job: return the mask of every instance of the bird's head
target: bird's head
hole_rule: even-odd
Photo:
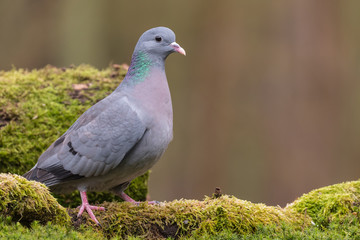
[[[177,52],[183,55],[187,55],[185,51],[179,44],[175,42],[175,36],[174,32],[170,29],[165,27],[157,27],[148,30],[142,34],[135,48],[135,52],[140,51],[145,52],[150,55],[163,57],[161,58],[165,59],[170,53]]]

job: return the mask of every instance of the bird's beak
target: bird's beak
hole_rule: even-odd
[[[186,56],[186,52],[185,51],[180,45],[175,42],[174,42],[169,45],[177,52],[185,56]]]

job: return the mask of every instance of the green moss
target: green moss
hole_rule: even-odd
[[[119,73],[118,77],[111,79],[113,69],[109,68],[102,71],[97,70],[89,66],[83,65],[76,68],[70,68],[63,70],[54,67],[48,66],[42,69],[29,71],[21,69],[18,70],[14,69],[8,72],[0,71],[0,78],[0,118],[9,121],[6,125],[1,128],[0,135],[0,158],[1,160],[0,171],[21,174],[30,169],[36,162],[40,154],[54,141],[65,132],[72,123],[87,109],[96,102],[108,95],[120,82],[123,75]]]
[[[238,235],[254,233],[260,225],[276,224],[287,223],[300,229],[309,225],[311,219],[292,211],[286,211],[279,207],[270,207],[263,204],[256,204],[229,196],[223,196],[215,199],[207,197],[204,201],[192,200],[177,200],[156,205],[149,205],[145,203],[136,206],[130,203],[106,203],[102,205],[106,208],[106,212],[98,212],[97,216],[102,225],[102,229],[106,237],[117,237],[137,236],[150,239],[155,238],[178,237],[196,235],[200,236],[206,234],[215,235],[220,232],[226,230]],[[86,223],[94,226],[93,222],[87,218]]]
[[[333,228],[326,229],[325,231],[313,226],[303,229],[294,228],[294,227],[288,224],[281,224],[281,226],[273,225],[268,225],[258,226],[257,230],[253,233],[240,235],[227,230],[222,231],[215,234],[209,234],[197,235],[189,237],[182,238],[182,239],[193,240],[197,239],[202,240],[267,240],[274,239],[281,240],[279,239],[294,240],[305,240],[303,239],[312,240],[326,239],[328,240],[332,239],[337,240],[341,239],[354,240],[360,240],[360,233],[359,222],[356,223],[359,225],[350,227],[347,225],[342,225],[340,228],[337,226]]]
[[[41,154],[60,136],[65,132],[80,115],[98,101],[110,94],[119,84],[125,75],[127,69],[123,66],[114,65],[101,71],[87,65],[82,65],[77,67],[63,68],[62,69],[50,66],[37,70],[12,69],[11,71],[0,71],[0,172],[22,174],[26,172],[32,168]],[[144,200],[147,194],[147,183],[148,173],[131,184],[127,192],[133,199]],[[80,198],[78,192],[67,196],[58,195],[61,204],[73,207],[79,204]],[[89,201],[96,202],[111,201],[118,198],[108,193],[89,193]]]
[[[65,210],[49,192],[46,186],[40,183],[33,181],[29,181],[22,177],[14,174],[0,174],[0,215],[5,216],[10,216],[14,221],[18,221],[26,225],[36,220],[44,224],[50,221],[57,224],[64,225],[70,224],[70,218]]]
[[[56,223],[63,223],[59,216],[66,215],[64,209],[57,204],[42,184],[27,180],[17,175],[5,174],[0,174],[0,190],[0,213],[4,216],[11,216],[13,220],[0,218],[0,237],[5,236],[16,238],[16,230],[29,239],[34,236],[54,238],[57,233],[65,239],[81,239],[85,238],[108,239],[160,239],[169,238],[192,239],[360,239],[360,233],[358,213],[359,181],[343,183],[315,190],[301,197],[285,208],[268,206],[238,199],[232,196],[224,195],[218,198],[206,197],[203,201],[193,200],[177,200],[156,205],[150,205],[143,203],[138,206],[131,203],[111,202],[106,202],[102,204],[107,210],[94,213],[103,226],[99,228],[85,212],[79,220],[75,217],[79,209],[68,209],[69,213],[73,218],[73,224],[78,227],[76,231],[66,226],[52,225]],[[49,201],[57,206],[62,211],[50,213],[52,207],[46,207]],[[19,224],[13,224],[14,220],[31,226],[30,230]],[[38,225],[34,219],[43,224],[49,221],[53,222],[44,226]],[[49,198],[46,203],[37,202]],[[325,225],[322,219],[328,219]]]
[[[326,231],[323,231],[315,227],[311,227],[305,230],[299,230],[287,225],[283,225],[280,227],[273,225],[268,226],[260,226],[256,232],[252,234],[239,235],[227,230],[225,230],[215,234],[205,234],[201,236],[194,236],[179,238],[193,240],[197,239],[202,240],[257,240],[276,239],[301,240],[306,239],[310,240],[327,239],[349,239],[353,240],[360,239],[359,228],[354,228],[350,230],[342,231],[330,229]],[[81,228],[77,230],[49,223],[44,226],[39,224],[36,222],[32,223],[31,228],[24,227],[20,224],[15,224],[9,220],[0,218],[0,239],[18,239],[25,240],[48,239],[62,239],[66,240],[77,239],[106,239],[102,234],[95,229],[87,229]],[[126,239],[136,240],[140,240],[144,238],[130,236]],[[117,237],[112,238],[113,239],[122,239]]]
[[[170,237],[188,239],[360,239],[358,199],[360,195],[359,189],[360,181],[343,183],[315,190],[301,197],[285,208],[267,206],[263,204],[256,204],[229,196],[223,196],[219,198],[206,198],[202,201],[192,200],[177,200],[159,205],[151,206],[144,204],[137,206],[127,203],[107,203],[103,205],[107,210],[98,214],[105,237],[137,237],[149,239]],[[88,219],[85,223],[93,226],[92,222]]]
[[[69,240],[76,239],[80,240],[95,239],[104,239],[101,233],[90,229],[86,230],[82,229],[75,230],[65,226],[57,225],[53,224],[49,222],[45,225],[40,224],[36,221],[31,224],[29,228],[24,226],[19,223],[13,223],[11,218],[0,218],[0,239],[11,239],[32,240],[45,239],[49,240],[53,239],[56,240],[60,239],[65,240]]]
[[[309,193],[303,195],[287,207],[287,209],[292,209],[300,213],[307,214],[312,218],[313,222],[321,227],[326,228],[333,222],[340,224],[354,218],[359,218],[360,192],[360,181],[353,181],[333,185],[314,190]]]

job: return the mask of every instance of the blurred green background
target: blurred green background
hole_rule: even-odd
[[[112,63],[129,63],[133,49],[140,35],[147,29],[157,26],[168,26],[177,34],[177,42],[188,52],[186,57],[173,54],[167,61],[167,75],[172,93],[174,112],[174,139],[165,155],[153,169],[150,178],[150,197],[159,201],[186,198],[202,199],[204,195],[210,195],[217,186],[225,193],[255,202],[284,205],[309,190],[342,181],[358,179],[360,174],[360,2],[327,0],[233,1],[229,0],[177,1],[161,0],[155,1],[75,0],[34,1],[26,0],[1,0],[0,5],[0,70],[8,70],[13,67],[33,69],[51,64],[59,67],[86,63],[102,69]]]

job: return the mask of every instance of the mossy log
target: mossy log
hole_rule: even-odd
[[[14,221],[18,221],[26,225],[31,225],[32,220],[42,223],[51,222],[57,225],[72,226],[79,231],[93,231],[96,235],[100,234],[105,238],[126,238],[130,236],[148,239],[175,238],[186,238],[206,236],[215,236],[220,233],[226,232],[235,236],[248,236],[263,231],[264,227],[270,226],[273,233],[284,231],[284,227],[294,232],[306,233],[307,229],[315,228],[322,231],[322,235],[332,225],[341,226],[345,236],[350,235],[343,228],[348,226],[350,230],[354,225],[356,229],[352,229],[352,239],[360,238],[359,223],[359,213],[360,181],[347,182],[318,189],[302,196],[284,208],[253,203],[227,195],[207,197],[202,201],[184,199],[150,205],[145,202],[138,205],[121,202],[104,202],[101,206],[105,207],[106,211],[95,212],[102,226],[98,226],[85,214],[79,218],[75,217],[79,208],[71,208],[67,210],[72,219],[72,225],[64,208],[59,205],[44,185],[33,181],[28,181],[22,177],[14,174],[0,174],[0,216],[9,217]]]
[[[45,225],[49,221],[50,221],[56,224],[65,225],[70,225],[70,218],[66,211],[66,209],[60,205],[52,195],[51,195],[46,186],[38,182],[33,181],[29,181],[22,177],[14,174],[0,174],[0,215],[5,216],[10,216],[14,221],[18,221],[25,225],[30,225],[33,221],[37,221]]]

